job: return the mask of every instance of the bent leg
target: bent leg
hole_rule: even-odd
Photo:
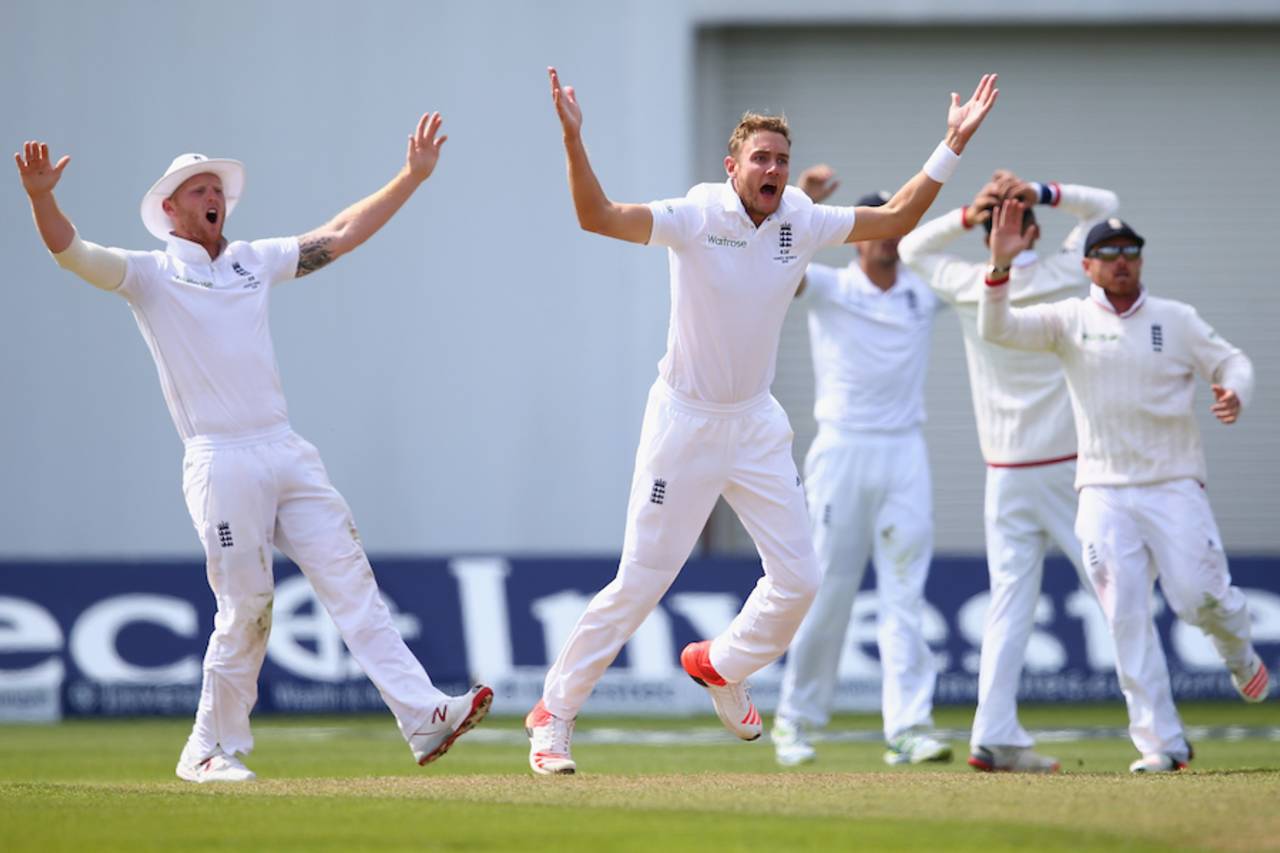
[[[380,593],[369,562],[362,547],[348,504],[331,484],[316,449],[296,435],[283,445],[284,454],[278,461],[283,487],[277,517],[277,543],[283,552],[298,565],[311,584],[318,599],[333,620],[353,658],[371,680],[394,715],[402,734],[407,740],[447,698],[432,683],[422,665],[405,644]]]
[[[590,696],[593,687],[670,586],[693,549],[723,485],[722,449],[727,425],[715,419],[701,418],[672,407],[655,387],[649,398],[632,480],[622,557],[617,576],[590,601],[545,677],[543,700],[548,712],[563,719],[573,719]]]
[[[728,629],[712,641],[710,652],[711,665],[729,682],[740,682],[784,653],[813,601],[822,578],[814,550],[803,492],[791,453],[791,430],[781,406],[771,399],[769,407],[737,419],[733,469],[724,496],[751,536],[761,557],[764,573]]]

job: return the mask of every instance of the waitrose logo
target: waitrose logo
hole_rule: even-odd
[[[707,240],[708,244],[714,246],[742,249],[747,247],[747,241],[728,238],[712,234],[707,234]]]

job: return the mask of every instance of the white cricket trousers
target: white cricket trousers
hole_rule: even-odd
[[[852,432],[823,423],[805,459],[805,479],[813,537],[823,579],[817,597],[788,651],[777,715],[791,722],[820,727],[827,724],[853,604],[870,558],[875,568],[878,599],[878,642],[882,672],[882,708],[885,740],[890,740],[916,727],[932,727],[932,702],[938,669],[923,635],[924,591],[933,549],[932,489],[925,442],[919,430],[894,433]]]
[[[1034,741],[1017,718],[1017,695],[1042,584],[1045,552],[1052,542],[1074,563],[1084,589],[1092,590],[1081,563],[1080,546],[1074,532],[1078,496],[1074,488],[1075,460],[1027,467],[987,467],[984,518],[990,596],[984,622],[979,671],[978,703],[971,735],[971,746],[1031,747]]]
[[[729,627],[712,641],[709,658],[716,671],[729,682],[739,682],[782,655],[813,599],[820,580],[800,480],[791,454],[792,432],[783,408],[767,393],[741,404],[719,405],[688,399],[659,380],[650,391],[633,475],[622,555],[617,576],[591,600],[546,676],[543,699],[548,710],[557,717],[575,718],[594,686],[626,642],[660,600],[688,558],[719,496],[723,495],[753,539],[762,559],[764,573]]]
[[[227,754],[248,753],[254,745],[248,716],[257,699],[257,679],[264,660],[271,623],[273,596],[273,544],[298,565],[338,628],[350,652],[381,693],[407,739],[444,698],[402,640],[381,597],[346,502],[331,484],[316,449],[286,426],[262,433],[225,438],[197,437],[186,443],[183,484],[188,509],[206,553],[208,579],[218,606],[204,662],[201,698],[185,756],[196,762],[220,749]]]
[[[1203,487],[1191,478],[1149,485],[1131,486],[1086,486],[1081,490],[1076,530],[1082,544],[1085,564],[1113,635],[1118,679],[1128,707],[1131,739],[1142,755],[1165,753],[1186,761],[1189,750],[1173,700],[1167,669],[1162,667],[1158,677],[1150,661],[1154,648],[1143,640],[1153,631],[1152,588],[1158,576],[1164,597],[1180,620],[1204,630],[1229,668],[1246,666],[1252,653],[1249,616],[1244,595],[1233,586],[1216,522]]]

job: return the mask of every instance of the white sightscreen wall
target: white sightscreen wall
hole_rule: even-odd
[[[653,14],[653,4],[340,2],[230,0],[217,6],[192,2],[50,0],[37,4],[6,4],[0,35],[0,108],[6,157],[26,139],[42,137],[73,158],[57,196],[86,239],[131,248],[159,248],[138,222],[138,200],[176,154],[186,151],[241,158],[249,170],[246,193],[227,226],[233,239],[303,233],[384,184],[403,163],[406,137],[422,111],[440,109],[449,138],[436,173],[389,225],[358,251],[310,277],[275,289],[270,316],[294,428],[318,446],[333,480],[350,504],[372,552],[616,552],[622,538],[627,492],[645,396],[662,352],[668,307],[665,253],[580,232],[567,190],[560,130],[551,105],[545,67],[555,62],[579,89],[586,114],[586,138],[604,186],[622,200],[672,196],[688,187],[691,28],[683,15]],[[124,300],[95,290],[54,266],[35,234],[12,162],[0,178],[0,255],[4,268],[0,349],[0,556],[200,555],[180,492],[181,447],[162,401],[155,370]],[[652,132],[659,115],[668,132]]]
[[[1121,196],[1122,214],[1148,239],[1144,280],[1154,294],[1191,302],[1221,334],[1251,355],[1258,375],[1255,401],[1238,425],[1223,428],[1206,412],[1211,398],[1205,386],[1197,401],[1209,464],[1209,492],[1227,547],[1238,552],[1280,550],[1280,494],[1275,487],[1280,457],[1280,342],[1275,331],[1280,314],[1275,245],[1280,184],[1274,164],[1280,129],[1280,30],[1273,27],[1238,28],[1066,27],[1024,28],[845,28],[705,29],[698,41],[697,159],[707,179],[719,179],[727,134],[744,110],[786,112],[793,131],[793,175],[816,161],[833,164],[843,181],[833,203],[848,204],[873,189],[895,189],[918,169],[943,133],[948,92],[958,90],[967,98],[982,71],[1000,72],[1000,100],[928,216],[966,204],[996,167],[1009,167],[1027,179],[1085,183],[1111,188]],[[958,322],[946,312],[938,318],[926,395],[929,417],[926,429],[934,480],[937,551],[982,552],[983,464],[978,450]],[[812,372],[805,312],[798,308],[787,318],[774,390],[795,426],[797,460],[814,437]],[[751,544],[723,502],[710,529],[713,547],[745,551]],[[1072,221],[1064,214],[1038,207],[1045,251],[1054,251]],[[980,231],[958,242],[956,251],[983,258]],[[852,246],[820,254],[819,261],[839,266],[854,257]]]

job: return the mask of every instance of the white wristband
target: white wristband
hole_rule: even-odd
[[[940,183],[944,183],[952,177],[960,161],[960,156],[947,146],[945,142],[940,142],[922,168],[923,172],[931,179]]]

